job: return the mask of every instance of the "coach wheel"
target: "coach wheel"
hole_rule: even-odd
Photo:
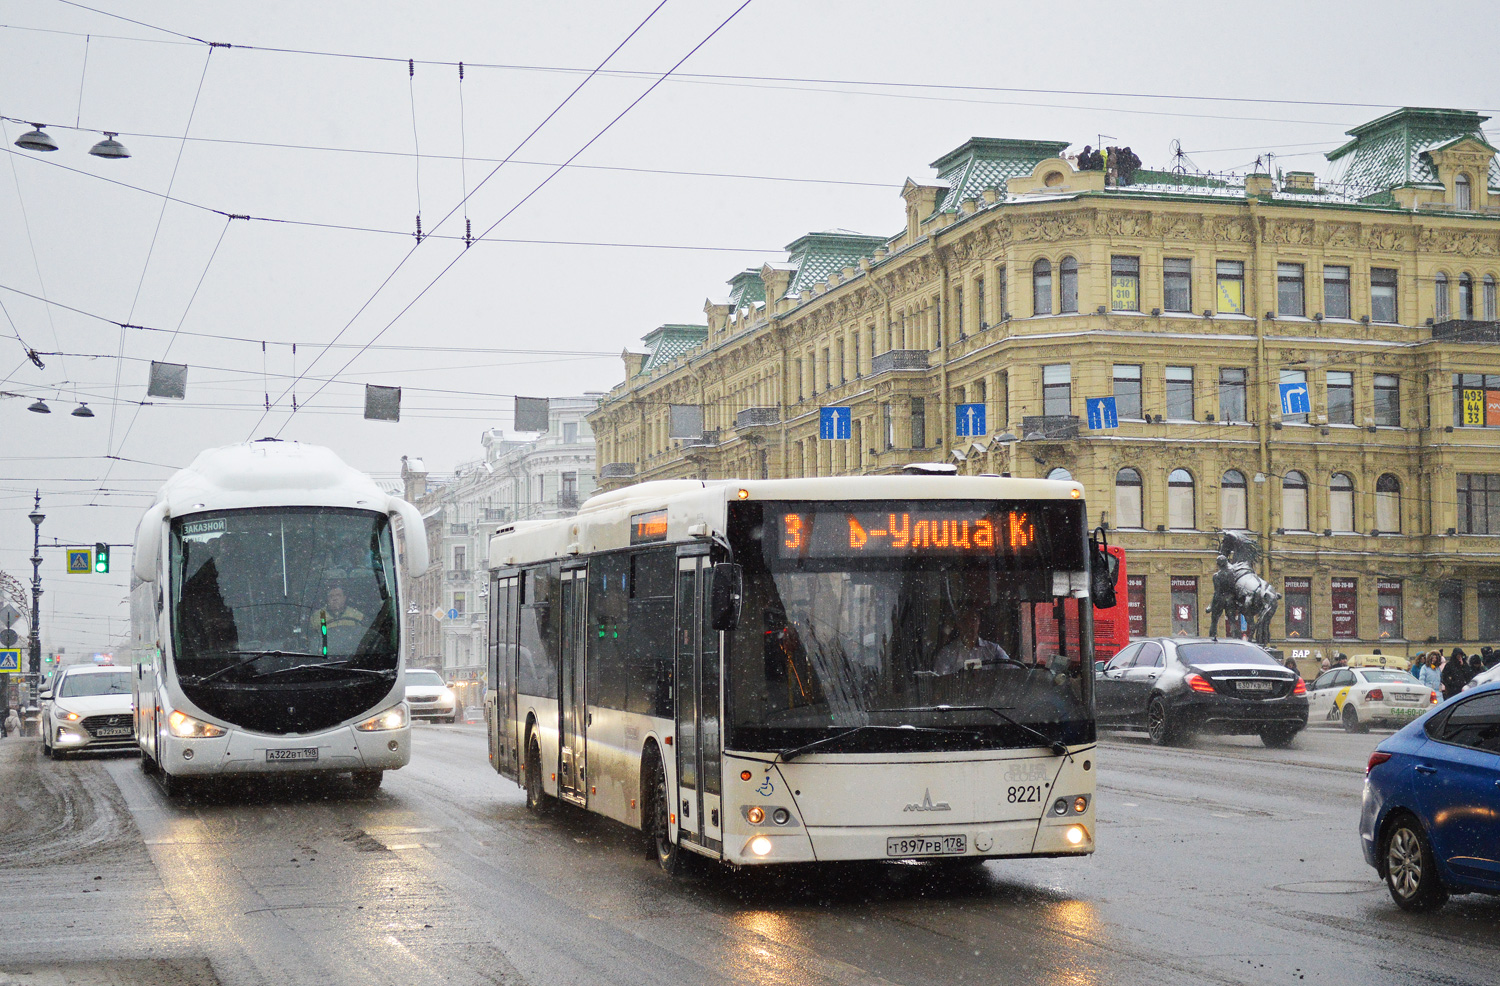
[[[671,804],[664,769],[658,757],[652,756],[649,762],[646,784],[642,786],[650,792],[649,834],[656,858],[663,871],[674,877],[684,874],[686,861],[681,846],[671,840],[669,808]]]
[[[542,815],[551,809],[553,799],[545,793],[543,781],[541,756],[538,742],[533,734],[530,740],[527,753],[525,787],[527,809]]]
[[[1404,910],[1415,912],[1431,911],[1442,907],[1448,899],[1448,893],[1439,878],[1430,844],[1417,821],[1408,814],[1395,820],[1389,828],[1385,843],[1385,866],[1388,888],[1395,903]]]

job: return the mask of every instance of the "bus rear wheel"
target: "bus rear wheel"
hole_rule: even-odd
[[[551,810],[553,799],[545,793],[543,781],[541,757],[538,741],[533,734],[528,744],[525,771],[526,807],[536,814],[544,814]]]
[[[648,762],[643,790],[649,792],[649,811],[646,817],[649,841],[658,863],[664,872],[674,877],[681,876],[685,871],[687,862],[681,845],[672,841],[670,830],[671,820],[669,811],[670,801],[664,768],[658,756],[651,756]]]

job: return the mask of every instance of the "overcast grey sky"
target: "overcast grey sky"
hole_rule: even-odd
[[[150,2],[0,1],[0,116],[44,123],[62,148],[45,156],[11,146],[26,127],[5,121],[0,180],[0,373],[0,428],[0,569],[30,581],[30,489],[43,489],[46,533],[70,542],[127,541],[158,483],[202,449],[268,433],[330,445],[358,468],[390,474],[409,453],[439,472],[478,455],[481,430],[510,427],[511,394],[558,395],[610,388],[623,375],[617,353],[661,322],[696,322],[733,273],[772,258],[802,232],[832,227],[891,234],[903,225],[899,184],[972,135],[1130,144],[1148,166],[1166,165],[1175,138],[1199,168],[1243,171],[1266,150],[1287,170],[1320,170],[1346,129],[1402,104],[1500,110],[1500,68],[1480,41],[1496,34],[1494,2],[1214,3],[1021,3],[753,0],[681,67],[619,121],[492,232],[467,251],[455,237],[487,230],[734,12],[743,0],[594,2]],[[47,643],[94,651],[125,629],[128,550],[109,577],[64,577],[60,552],[45,550]],[[428,233],[585,78],[575,70],[594,67],[646,20],[607,66],[633,74],[597,75],[418,250],[411,235],[419,208]],[[141,405],[149,359],[190,363],[188,401]],[[361,420],[363,383],[404,387],[400,424]],[[106,162],[86,155],[101,131],[118,131],[134,157]],[[182,36],[237,45],[379,57],[371,59],[211,47]],[[24,343],[47,354],[43,371],[24,361]],[[51,416],[26,412],[34,396],[47,398]],[[551,353],[453,352],[462,347]],[[81,399],[97,417],[70,416]]]

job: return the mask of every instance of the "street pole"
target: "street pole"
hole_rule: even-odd
[[[28,516],[34,526],[34,549],[31,559],[33,566],[32,593],[32,610],[29,640],[28,706],[36,707],[41,671],[40,608],[40,598],[43,592],[41,586],[40,567],[42,560],[40,553],[40,526],[46,516],[40,512],[40,493],[36,490],[34,509]]]

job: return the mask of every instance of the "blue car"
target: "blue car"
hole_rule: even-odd
[[[1368,763],[1360,826],[1364,858],[1384,877],[1394,901],[1404,910],[1418,912],[1439,909],[1451,894],[1477,893],[1500,894],[1500,681],[1453,697],[1379,744]]]

